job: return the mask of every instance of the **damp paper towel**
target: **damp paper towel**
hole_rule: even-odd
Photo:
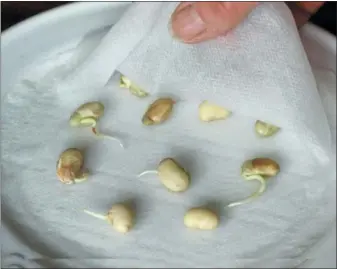
[[[330,128],[316,83],[289,10],[281,3],[265,3],[258,6],[244,23],[226,37],[196,45],[186,45],[172,38],[167,27],[170,17],[177,3],[133,3],[120,21],[105,34],[95,48],[79,60],[73,61],[84,49],[80,46],[73,56],[58,66],[68,71],[66,77],[52,72],[33,82],[25,78],[15,92],[7,95],[4,107],[4,120],[2,126],[4,140],[9,142],[3,144],[3,184],[1,195],[7,218],[41,256],[75,263],[71,266],[154,267],[293,267],[302,262],[306,251],[324,232],[335,215],[334,199],[335,167],[331,161],[336,158],[331,149]],[[226,204],[248,196],[257,186],[242,180],[239,173],[242,162],[258,156],[273,157],[281,165],[281,172],[275,179],[271,179],[266,193],[254,203],[228,210]],[[101,100],[106,106],[105,116],[100,123],[102,129],[122,138],[126,145],[125,151],[109,140],[96,139],[84,130],[69,128],[67,121],[71,112],[79,105],[90,100]],[[86,164],[92,175],[86,183],[69,186],[60,184],[55,177],[55,163],[60,152],[69,147],[85,148]],[[160,160],[169,156],[175,158],[191,173],[191,187],[185,194],[168,193],[155,175],[138,179],[136,175],[145,170],[154,169]],[[137,223],[129,235],[118,235],[107,223],[84,214],[83,208],[104,214],[112,204],[125,200],[133,201],[137,211]],[[212,232],[189,231],[183,225],[183,216],[188,208],[201,205],[210,205],[221,213],[221,226]],[[148,105],[159,96],[172,96],[177,100],[172,117],[162,126],[142,127],[141,118]],[[197,114],[198,104],[205,99],[230,109],[234,114],[224,122],[200,123]],[[125,90],[118,87],[118,73],[122,73],[151,93],[148,98],[138,99]],[[252,129],[256,119],[265,120],[283,128],[277,136],[266,139],[258,139]]]

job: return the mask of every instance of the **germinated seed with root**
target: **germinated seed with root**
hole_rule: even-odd
[[[280,128],[271,124],[269,124],[265,122],[258,120],[255,123],[255,132],[261,137],[269,137],[277,133],[280,129]]]
[[[232,113],[228,110],[222,107],[211,103],[207,101],[203,101],[199,106],[199,119],[202,121],[207,122],[219,120],[223,120],[228,118],[231,114]]]
[[[90,102],[83,104],[75,110],[73,114],[71,116],[69,122],[71,127],[95,127],[99,119],[103,116],[104,112],[105,109],[103,104],[99,102],[95,101],[94,102]]]
[[[69,121],[70,126],[75,127],[91,127],[92,132],[97,136],[99,137],[103,137],[108,138],[114,140],[118,142],[122,148],[124,147],[121,141],[118,139],[114,137],[103,134],[99,132],[97,126],[99,119],[103,116],[104,112],[104,105],[99,102],[95,101],[93,102],[89,102],[84,104],[77,108],[70,118]]]
[[[87,210],[84,210],[84,212],[92,216],[102,220],[105,220],[112,225],[113,228],[118,232],[122,233],[126,233],[130,231],[134,225],[134,212],[130,206],[128,204],[124,203],[120,203],[113,205],[109,211],[106,215],[97,214]]]
[[[89,175],[87,170],[83,168],[84,159],[83,155],[81,151],[75,148],[70,148],[61,153],[58,160],[56,169],[57,171],[57,175],[60,181],[65,184],[72,184],[81,182],[87,179]]]
[[[179,165],[174,159],[170,158],[165,158],[167,159],[162,160],[159,165],[158,168],[158,175],[163,185],[168,189],[174,192],[181,192],[185,191],[188,187],[190,183],[190,180],[189,175],[182,166]]]
[[[266,180],[271,177],[275,176],[279,173],[280,169],[278,163],[271,159],[267,158],[254,158],[256,159],[245,161],[241,168],[241,175],[244,179],[248,181],[252,180],[256,180],[260,183],[260,187],[257,191],[247,198],[243,200],[229,204],[228,207],[232,207],[245,204],[251,202],[257,198],[265,192],[266,188]]]
[[[184,217],[184,223],[186,227],[194,229],[205,230],[212,230],[218,227],[219,223],[219,218],[217,214],[211,210],[206,208],[201,207],[197,207],[191,209],[187,211]]]
[[[244,162],[241,168],[241,174],[243,177],[247,177],[255,175],[260,175],[266,178],[272,177],[277,175],[279,173],[280,169],[280,168],[279,164],[275,161],[269,158],[254,158],[256,159],[249,160]]]
[[[146,92],[134,83],[129,79],[123,75],[121,75],[120,80],[120,84],[119,84],[121,88],[125,88],[129,90],[131,94],[132,94],[138,97],[142,98],[148,96],[148,93]]]
[[[146,174],[153,173],[157,174],[162,184],[169,190],[173,192],[181,192],[185,191],[189,187],[190,181],[190,177],[183,167],[178,164],[173,158],[166,158],[161,161],[158,166],[157,170],[153,170],[145,171],[138,175],[138,178]]]
[[[149,106],[142,119],[142,123],[145,125],[154,125],[162,123],[167,120],[170,116],[172,112],[173,106],[176,102],[170,98],[161,98],[159,99],[158,99]]]

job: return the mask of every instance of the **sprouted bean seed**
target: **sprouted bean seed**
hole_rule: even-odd
[[[184,223],[187,228],[203,230],[212,230],[218,227],[219,223],[219,218],[217,214],[211,210],[207,208],[200,207],[196,207],[191,209],[187,211],[184,217]]]
[[[232,207],[245,204],[251,202],[257,198],[265,192],[266,188],[266,180],[271,177],[275,176],[279,173],[280,169],[279,165],[274,160],[267,158],[255,158],[257,159],[249,160],[244,162],[241,168],[241,175],[244,179],[248,181],[252,180],[256,180],[260,183],[260,187],[257,191],[247,198],[240,201],[229,204],[228,207]]]
[[[90,102],[83,104],[75,110],[75,111],[71,116],[69,122],[72,127],[90,127],[95,126],[98,120],[103,116],[104,112],[105,109],[103,104],[99,102],[93,101],[95,102]]]
[[[104,112],[104,105],[99,102],[95,101],[93,102],[89,102],[84,104],[77,108],[73,114],[71,116],[69,122],[71,127],[91,127],[92,132],[97,136],[99,137],[103,137],[108,138],[114,140],[118,142],[122,148],[124,147],[121,141],[118,139],[114,137],[100,133],[97,127],[98,122],[101,117],[103,116]]]
[[[131,94],[132,94],[138,97],[142,98],[148,96],[148,93],[135,84],[129,79],[123,75],[121,75],[120,80],[120,84],[119,84],[121,88],[125,88],[129,90]]]
[[[157,170],[153,170],[145,171],[138,175],[138,178],[146,174],[152,173],[157,174],[162,184],[169,190],[173,192],[181,192],[186,191],[189,186],[190,182],[190,177],[183,167],[178,164],[174,159],[170,158],[166,158],[161,161],[158,166]]]
[[[159,165],[158,168],[158,175],[163,185],[168,189],[174,192],[181,192],[185,191],[188,187],[190,183],[190,179],[189,175],[182,166],[179,165],[174,159],[170,158],[165,158],[167,159],[162,160]]]
[[[208,122],[219,120],[223,120],[228,118],[231,114],[232,113],[228,110],[222,107],[211,103],[207,101],[203,101],[199,106],[199,118],[201,121]]]
[[[277,133],[280,129],[280,128],[271,124],[269,124],[265,122],[258,120],[255,123],[255,132],[261,137],[268,137],[272,136]]]
[[[84,159],[83,155],[81,151],[75,148],[70,148],[61,153],[57,162],[57,175],[60,181],[65,184],[72,184],[81,182],[86,180],[89,175],[87,170],[83,168]]]
[[[87,210],[84,210],[84,212],[90,215],[99,219],[107,221],[116,231],[122,233],[126,233],[130,231],[134,225],[134,212],[130,206],[124,203],[119,203],[114,205],[113,205],[107,214],[105,215],[98,214]]]
[[[173,106],[175,102],[175,101],[170,98],[161,98],[159,99],[158,99],[149,106],[142,119],[142,123],[145,125],[154,125],[162,123],[167,120],[170,116],[172,112]]]

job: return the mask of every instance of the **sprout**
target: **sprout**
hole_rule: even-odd
[[[219,218],[216,213],[206,208],[199,207],[197,208],[193,208],[187,211],[187,212],[184,217],[184,223],[186,227],[194,229],[205,230],[212,230],[218,227],[219,223]]]
[[[123,203],[119,203],[112,206],[108,213],[105,215],[97,214],[87,210],[84,210],[84,212],[90,215],[99,219],[108,221],[112,226],[115,230],[121,233],[127,233],[133,227],[134,223],[134,213],[130,206]]]
[[[255,130],[257,134],[261,137],[269,137],[277,133],[280,129],[279,127],[275,126],[259,120],[258,119],[255,123]]]
[[[173,192],[181,192],[185,191],[188,187],[190,182],[190,178],[189,175],[174,159],[170,158],[165,158],[167,159],[164,159],[159,163],[157,171],[153,170],[145,171],[138,175],[138,177],[140,177],[146,174],[152,173],[157,174],[160,180],[165,187],[169,190]]]
[[[154,125],[159,124],[167,120],[171,114],[173,107],[173,106],[175,102],[170,98],[161,98],[159,99],[158,99],[149,106],[147,110],[142,119],[142,123],[145,125]]]
[[[69,122],[71,127],[91,127],[92,132],[97,136],[100,137],[105,137],[113,140],[118,142],[122,148],[124,147],[121,141],[118,139],[114,137],[103,134],[98,131],[97,124],[100,118],[103,116],[104,112],[104,106],[102,103],[98,102],[89,102],[82,105],[78,108],[75,111],[71,116]]]
[[[228,118],[231,114],[231,112],[222,107],[218,106],[219,105],[212,104],[207,101],[203,101],[199,106],[199,117],[201,121],[208,122],[218,120],[222,120]]]
[[[255,180],[259,181],[260,185],[259,189],[249,197],[243,200],[229,204],[228,207],[233,207],[251,202],[252,201],[262,195],[266,189],[266,179],[275,176],[279,173],[280,169],[279,165],[273,160],[268,158],[258,158],[244,162],[241,168],[241,176],[247,181],[251,180]]]
[[[69,148],[63,152],[58,159],[56,168],[57,170],[57,175],[60,181],[65,184],[72,184],[81,182],[87,179],[88,175],[89,175],[87,170],[83,168],[84,159],[83,155],[81,151],[75,148]]]
[[[141,98],[148,96],[148,93],[143,90],[138,86],[136,85],[132,82],[126,77],[123,75],[121,75],[120,80],[120,84],[119,84],[121,88],[125,88],[129,89],[130,92],[134,95]]]

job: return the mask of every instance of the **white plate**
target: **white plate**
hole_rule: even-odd
[[[69,40],[79,40],[82,36],[91,31],[112,24],[118,20],[129,3],[77,3],[64,6],[41,14],[23,22],[11,28],[2,34],[1,43],[2,72],[1,81],[1,98],[5,95],[7,90],[11,90],[9,86],[23,67],[29,64],[42,53],[50,51],[51,48],[56,48],[65,44]],[[331,69],[335,74],[336,70],[335,62],[336,60],[336,41],[335,37],[312,25],[307,25],[301,33],[309,58],[313,66],[318,68]],[[41,264],[37,263],[33,260],[28,260],[18,253],[28,253],[27,256],[34,257],[35,255],[28,246],[26,241],[19,234],[12,232],[11,226],[15,223],[7,221],[2,223],[2,258],[3,266],[7,266],[12,265],[14,269],[18,266],[29,267],[49,267],[54,265]],[[336,223],[331,230],[327,232],[327,236],[323,238],[321,243],[314,247],[308,254],[308,262],[303,266],[312,268],[320,266],[326,268],[336,268]]]

